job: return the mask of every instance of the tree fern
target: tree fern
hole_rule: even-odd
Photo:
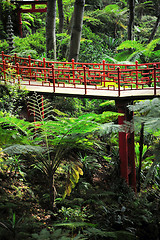
[[[28,106],[30,111],[34,116],[35,120],[32,124],[7,114],[1,113],[0,122],[6,124],[7,128],[11,126],[18,130],[20,134],[26,136],[27,140],[24,145],[13,145],[5,149],[6,152],[11,153],[11,151],[21,154],[30,154],[35,156],[34,166],[40,169],[45,176],[48,184],[50,195],[50,207],[52,210],[55,202],[56,194],[54,180],[54,176],[60,164],[65,165],[68,167],[66,174],[67,183],[66,184],[65,195],[70,194],[71,190],[75,185],[79,179],[79,175],[83,175],[82,164],[79,162],[77,153],[86,151],[87,152],[92,151],[96,152],[98,148],[102,150],[102,146],[99,140],[95,138],[94,134],[105,128],[111,128],[111,124],[107,123],[103,124],[99,122],[105,122],[111,113],[106,113],[99,116],[96,114],[87,114],[76,118],[60,117],[61,113],[59,111],[52,109],[48,101],[44,99],[43,103],[40,95],[35,94],[28,100]],[[117,113],[116,115],[111,117],[117,117]]]
[[[153,53],[155,48],[160,41],[160,38],[153,40],[149,43],[150,44],[145,45],[141,43],[137,42],[139,41],[134,41],[128,40],[121,43],[117,48],[117,50],[122,50],[131,49],[134,51],[128,56],[127,60],[133,62],[131,61],[139,60],[142,55],[144,55],[146,57],[151,57]]]
[[[154,141],[154,145],[153,149],[154,157],[153,162],[147,174],[144,183],[145,188],[147,184],[147,183],[151,181],[152,179],[156,179],[154,177],[155,173],[160,166],[159,165],[160,161],[159,154],[160,150],[159,146],[160,122],[160,99],[156,98],[152,100],[147,100],[138,102],[134,105],[130,106],[129,107],[130,110],[135,112],[134,120],[135,122],[135,127],[136,125],[140,126],[141,123],[144,122],[145,130],[145,132],[150,132],[148,133],[152,134],[157,137],[158,135],[158,138]]]
[[[43,106],[42,103],[41,96],[34,94],[30,100],[28,105],[31,112],[38,121],[35,122],[35,133],[34,137],[33,142],[37,144],[41,144],[45,147],[46,151],[40,161],[35,163],[35,166],[39,168],[47,177],[50,189],[50,207],[54,205],[55,194],[53,190],[54,175],[57,170],[61,164],[67,163],[68,168],[67,175],[67,181],[65,193],[66,194],[70,195],[71,189],[77,182],[79,178],[79,174],[83,174],[82,167],[79,162],[75,156],[75,151],[88,150],[94,150],[94,145],[95,139],[88,139],[87,134],[92,133],[100,128],[100,124],[93,121],[96,115],[92,114],[88,114],[77,118],[66,118],[61,119],[57,117],[56,121],[50,121],[49,118],[54,111],[50,106],[47,101],[43,100]]]

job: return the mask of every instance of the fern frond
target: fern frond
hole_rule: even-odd
[[[31,134],[32,124],[28,122],[23,120],[24,119],[19,119],[15,116],[8,114],[10,113],[5,113],[1,111],[0,112],[0,124],[5,124],[6,128],[13,127],[17,130],[19,131],[19,133],[25,136],[29,136]]]
[[[144,53],[146,56],[150,56],[154,50],[158,43],[159,45],[160,43],[160,38],[153,40],[146,46]]]
[[[136,60],[140,58],[140,56],[144,54],[145,50],[141,50],[143,51],[136,51],[131,54],[127,59],[127,61],[129,61],[133,63],[131,64],[135,63]]]
[[[32,97],[28,100],[28,107],[32,115],[34,115],[35,119],[39,121],[43,121],[41,122],[48,120],[48,119],[52,114],[52,108],[49,102],[48,103],[46,99],[43,99],[42,101],[42,96],[41,96],[36,93],[34,93]]]
[[[123,42],[117,47],[117,50],[132,49],[136,49],[134,50],[140,51],[144,50],[144,48],[143,44],[140,43],[136,41],[132,40],[128,40]]]
[[[68,163],[67,170],[67,178],[66,183],[67,181],[66,187],[63,198],[64,198],[67,196],[65,195],[70,196],[71,190],[75,187],[79,180],[79,175],[83,175],[83,172],[82,167],[83,167],[82,163],[77,160],[75,163],[75,161],[71,161]]]
[[[117,12],[119,10],[119,6],[116,4],[111,4],[107,5],[104,9],[104,11],[107,13],[113,12]]]
[[[44,148],[43,147],[28,145],[15,144],[11,146],[3,149],[3,153],[4,152],[11,156],[18,155],[28,156],[29,155],[39,155],[43,153],[44,152]]]
[[[130,110],[136,112],[137,116],[134,117],[135,122],[144,122],[145,124],[145,128],[146,130],[151,132],[154,133],[154,132],[159,130],[160,128],[160,101],[158,98],[154,98],[156,99],[150,100],[140,101],[134,105],[130,106],[129,107]]]

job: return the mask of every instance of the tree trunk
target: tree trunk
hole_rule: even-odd
[[[58,5],[59,19],[59,33],[62,33],[63,32],[64,24],[64,20],[63,5],[62,0],[57,0]]]
[[[55,34],[56,28],[56,0],[48,0],[47,3],[47,8],[46,25],[46,45],[47,57],[54,58],[52,59],[56,60],[56,32]]]
[[[51,173],[48,177],[49,191],[49,197],[50,195],[49,202],[49,209],[54,212],[54,211],[56,207],[55,203],[56,193],[56,189],[54,185],[54,175]]]
[[[83,18],[85,2],[85,0],[75,0],[74,10],[73,25],[71,36],[70,45],[69,56],[68,60],[71,61],[73,57],[76,60],[74,61],[78,61],[79,51],[80,47],[81,31],[82,33]]]
[[[0,1],[0,30],[2,33],[3,29],[2,16],[2,3]],[[0,36],[0,40],[2,37],[3,36]]]
[[[140,8],[137,12],[137,16],[139,20],[141,20],[143,15],[144,15],[145,7],[143,7],[143,5],[142,4],[146,1],[144,0],[139,0],[138,3],[139,7],[140,6],[142,5],[142,7],[140,7]]]
[[[134,22],[135,8],[135,0],[128,0],[129,6],[129,16],[128,31],[128,40],[133,40],[134,38]]]
[[[160,22],[160,15],[156,17],[158,18],[157,19],[154,26],[148,41],[149,44],[153,39],[158,29]]]

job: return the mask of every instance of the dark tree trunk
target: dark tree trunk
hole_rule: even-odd
[[[63,4],[62,0],[57,0],[58,5],[59,19],[59,33],[62,33],[63,32],[64,24],[64,15],[63,8]]]
[[[71,61],[73,57],[76,60],[74,61],[78,61],[79,51],[80,47],[81,31],[82,33],[83,18],[85,2],[85,0],[75,0],[74,11],[73,22],[73,26],[71,36],[70,45],[69,56],[68,60]]]
[[[49,191],[49,197],[50,195],[49,204],[49,209],[53,211],[54,212],[56,208],[55,202],[56,194],[56,190],[54,184],[54,175],[50,174],[52,175],[48,176]]]
[[[56,28],[56,0],[48,0],[47,3],[47,9],[46,26],[46,45],[47,57],[50,57],[56,60],[56,32],[55,34]]]
[[[149,44],[153,39],[158,29],[160,22],[160,15],[156,17],[158,18],[157,19],[154,26],[148,41]]]
[[[146,1],[144,0],[139,0],[138,3],[140,5],[142,5],[140,8],[137,12],[137,16],[141,21],[141,19],[144,14],[145,9],[142,4]]]
[[[128,31],[128,40],[133,40],[134,36],[134,23],[135,9],[135,0],[128,0],[129,6],[129,16]]]

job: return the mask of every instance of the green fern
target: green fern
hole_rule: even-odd
[[[43,156],[39,161],[35,163],[35,167],[38,167],[45,175],[49,181],[53,183],[54,175],[61,164],[63,165],[65,161],[68,167],[67,176],[67,180],[65,192],[64,196],[66,195],[70,195],[71,190],[75,185],[78,181],[79,175],[83,175],[82,166],[75,156],[74,149],[77,151],[86,150],[94,150],[94,144],[95,140],[88,139],[87,135],[99,129],[100,128],[100,124],[93,121],[96,115],[92,114],[88,114],[77,118],[62,118],[56,117],[56,121],[50,121],[49,119],[54,111],[46,100],[43,101],[43,107],[42,104],[41,96],[34,94],[30,100],[28,105],[32,113],[38,121],[35,122],[35,133],[33,141],[34,144],[43,144],[45,151]],[[52,206],[54,200],[51,195],[54,192],[50,189],[50,200],[52,198]]]
[[[24,135],[24,139],[28,141],[22,141],[23,145],[13,145],[5,149],[6,152],[11,153],[13,152],[17,154],[29,154],[34,155],[35,159],[34,166],[42,171],[46,178],[50,192],[50,208],[52,209],[55,202],[55,195],[56,193],[54,183],[54,176],[60,166],[66,165],[68,169],[66,173],[66,177],[67,181],[65,190],[65,194],[70,195],[71,189],[75,186],[79,179],[79,176],[83,174],[82,166],[84,166],[79,162],[77,153],[82,151],[93,152],[103,148],[99,140],[96,140],[94,134],[99,134],[100,130],[111,127],[110,123],[102,124],[98,122],[106,122],[111,113],[106,113],[99,116],[96,114],[87,114],[76,118],[60,117],[61,112],[53,109],[48,101],[44,99],[42,103],[42,96],[35,94],[29,99],[28,104],[31,114],[33,114],[35,118],[35,122],[31,123],[16,118],[7,114],[1,113],[0,123],[6,124],[7,128],[13,127],[16,131],[17,129],[21,135]],[[115,117],[117,117],[116,113]]]
[[[145,130],[145,132],[148,132],[158,138],[154,141],[153,145],[154,144],[153,150],[154,158],[152,157],[153,156],[149,157],[150,163],[150,167],[148,171],[144,182],[144,186],[146,187],[147,183],[154,179],[155,179],[155,177],[157,169],[159,169],[159,161],[160,163],[159,153],[160,149],[159,144],[159,136],[160,130],[159,132],[160,126],[160,99],[156,98],[152,100],[148,100],[137,102],[135,105],[129,106],[129,109],[135,112],[134,120],[135,122],[135,126],[140,126],[142,122],[144,122]]]
[[[151,56],[152,53],[157,45],[158,44],[160,44],[160,38],[153,40],[146,46],[144,53],[146,56]]]
[[[122,42],[117,48],[117,50],[123,50],[132,49],[133,52],[129,54],[130,53],[127,53],[128,55],[127,59],[125,60],[133,62],[136,60],[139,60],[142,55],[149,58],[150,57],[153,55],[155,47],[160,43],[160,38],[157,39],[153,40],[149,43],[150,44],[145,45],[137,41],[129,40]]]
[[[117,47],[117,50],[132,49],[140,51],[144,49],[144,46],[140,43],[136,41],[127,40],[123,42]]]
[[[158,131],[159,131],[160,127],[160,100],[157,98],[152,99],[154,100],[147,100],[138,102],[134,105],[133,106],[129,106],[129,109],[135,111],[133,112],[137,113],[134,118],[136,122],[144,122],[145,124],[145,130],[148,131],[153,134]]]
[[[10,113],[0,111],[0,126],[1,124],[2,128],[9,129],[14,131],[14,130],[18,131],[19,134],[25,138],[23,138],[26,144],[27,141],[28,143],[27,138],[24,137],[32,136],[32,124],[28,122],[24,121],[26,120],[19,119],[15,116],[10,114]],[[18,137],[18,134],[17,135]]]

